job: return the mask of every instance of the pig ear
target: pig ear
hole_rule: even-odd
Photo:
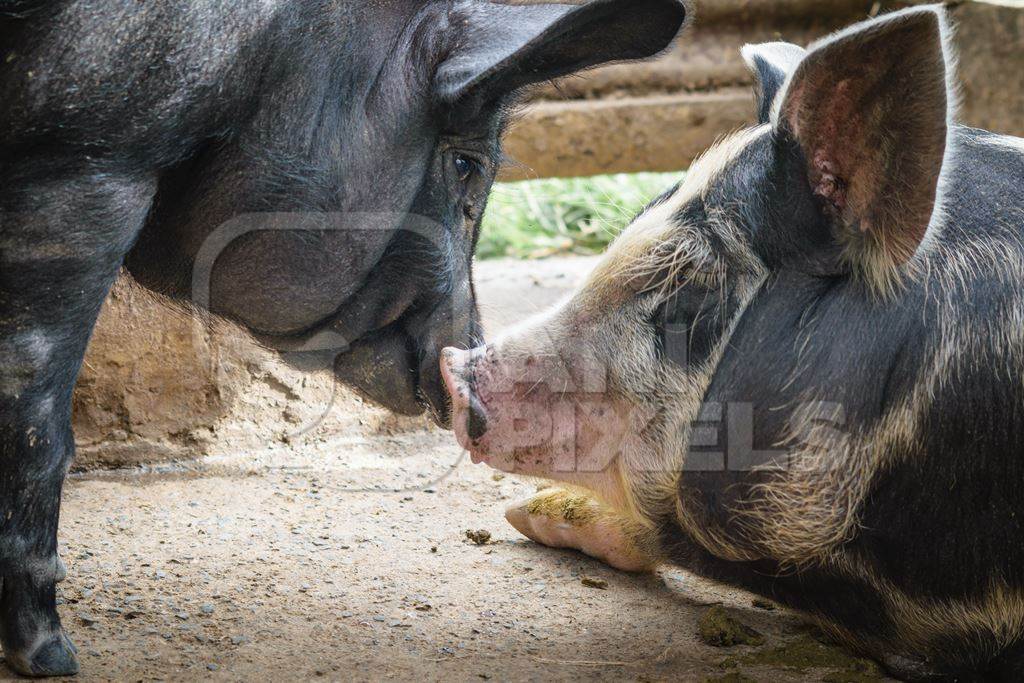
[[[436,74],[435,87],[441,100],[448,104],[475,102],[479,105],[504,96],[525,86],[579,71],[602,63],[650,57],[668,47],[683,25],[687,15],[685,0],[594,0],[582,5],[548,3],[516,5],[468,0],[458,0],[452,14],[452,26],[457,36],[454,46]]]
[[[773,103],[788,77],[796,68],[806,55],[806,50],[794,44],[782,42],[745,45],[741,51],[742,57],[755,76],[757,95],[757,107],[759,124],[769,123]]]
[[[846,264],[869,281],[884,287],[892,282],[898,266],[910,260],[922,242],[938,208],[940,177],[944,163],[952,107],[945,54],[946,27],[941,8],[924,7],[894,13],[856,26],[811,46],[807,54],[790,76],[772,114],[778,138],[796,140],[806,166],[806,181],[823,206]]]

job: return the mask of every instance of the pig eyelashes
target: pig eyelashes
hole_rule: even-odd
[[[670,301],[688,288],[695,287],[709,293],[713,291],[724,291],[726,268],[724,262],[716,259],[710,264],[684,265],[666,276],[665,280],[656,290],[662,300],[666,302]]]

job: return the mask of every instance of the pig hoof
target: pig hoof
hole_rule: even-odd
[[[77,649],[64,632],[60,631],[27,653],[21,652],[12,652],[5,648],[4,654],[8,666],[17,673],[24,676],[37,677],[68,676],[79,673],[79,665],[77,655]]]
[[[584,493],[558,488],[544,490],[530,499],[510,506],[505,513],[507,521],[521,533],[535,542],[549,547],[575,549],[622,571],[635,572],[649,571],[657,565],[657,561],[640,550],[636,541],[642,533],[640,529],[619,513],[603,505]]]
[[[55,576],[54,580],[58,583],[65,581],[67,577],[68,573],[67,567],[63,560],[58,556],[56,560]]]

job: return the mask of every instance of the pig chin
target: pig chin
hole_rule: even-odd
[[[506,374],[498,365],[495,352],[485,348],[466,352],[447,348],[442,354],[441,373],[451,398],[454,431],[461,446],[470,453],[473,463],[484,463],[495,469],[510,473],[579,482],[605,478],[622,438],[621,429],[624,425],[616,406],[605,397],[600,400],[569,396],[560,392],[552,392],[543,381],[524,391],[522,387],[502,389],[505,385],[501,380]],[[610,457],[597,457],[602,453]]]
[[[336,377],[364,397],[399,414],[413,416],[421,414],[424,408],[418,394],[418,377],[410,362],[409,344],[404,336],[396,331],[356,343],[346,352],[336,358],[334,368]]]
[[[497,470],[512,473],[521,471],[521,466],[529,461],[524,451],[519,451],[504,442],[491,430],[501,423],[498,415],[486,410],[477,396],[473,395],[467,399],[473,403],[472,407],[454,402],[453,428],[459,443],[470,455],[473,464],[485,464]],[[540,454],[533,454],[535,459]]]
[[[456,431],[460,444],[469,452],[472,464],[484,464],[496,470],[512,474],[549,477],[552,473],[555,448],[535,447],[517,447],[495,442],[491,438],[473,439],[469,434],[469,428],[465,422],[470,416],[457,415],[455,424]]]
[[[520,403],[515,410],[505,411],[500,404],[493,402],[486,406],[474,395],[471,400],[479,403],[472,408],[461,407],[456,410],[453,425],[460,445],[468,451],[474,464],[485,464],[494,469],[513,474],[550,477],[559,470],[571,471],[575,459],[572,441],[559,439],[560,427],[572,429],[572,425],[560,425],[555,415],[543,406],[534,406],[525,417]]]
[[[470,453],[473,464],[485,464],[500,471],[521,474],[541,474],[551,470],[553,448],[550,444],[551,436],[550,422],[530,420],[505,410],[499,401],[492,400],[487,402],[472,388],[455,376],[445,367],[442,371],[451,396],[453,418],[452,425],[459,444]]]

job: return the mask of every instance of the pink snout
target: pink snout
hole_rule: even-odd
[[[441,355],[441,372],[452,402],[453,428],[461,446],[470,452],[474,463],[480,462],[481,441],[486,433],[488,426],[486,410],[475,388],[475,366],[483,354],[479,351],[468,351],[451,348],[445,348]]]
[[[571,482],[599,491],[614,489],[617,470],[614,466],[637,417],[634,404],[612,402],[596,382],[582,385],[590,392],[576,389],[575,376],[566,369],[563,358],[554,354],[546,356],[491,345],[469,351],[447,348],[441,353],[441,373],[451,400],[453,428],[462,447],[469,451],[474,464],[483,463],[499,471]]]
[[[474,463],[485,463],[498,470],[537,476],[548,474],[558,469],[572,471],[575,466],[575,408],[578,398],[570,393],[553,393],[549,388],[546,363],[531,355],[504,355],[492,345],[468,351],[447,348],[441,354],[441,372],[452,403],[453,427],[459,442],[469,452]]]

